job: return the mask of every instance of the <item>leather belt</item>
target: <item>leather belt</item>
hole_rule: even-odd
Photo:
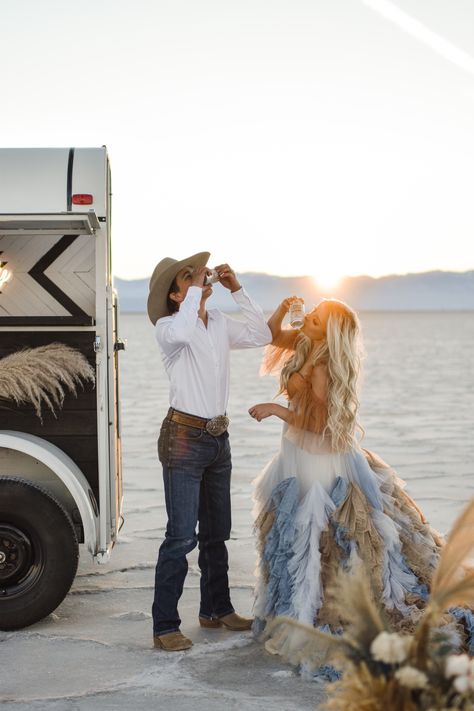
[[[223,414],[210,419],[203,418],[189,414],[170,408],[167,415],[168,419],[182,425],[203,429],[213,436],[218,436],[222,434],[227,430],[229,423],[229,418]]]

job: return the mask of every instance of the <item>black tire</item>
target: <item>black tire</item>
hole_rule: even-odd
[[[21,478],[0,476],[0,630],[12,630],[25,627],[42,619],[53,611],[63,600],[70,588],[77,570],[79,555],[78,540],[71,520],[59,502],[39,486]]]

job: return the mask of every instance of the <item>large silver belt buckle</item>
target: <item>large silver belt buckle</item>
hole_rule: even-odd
[[[222,434],[227,430],[229,423],[229,418],[223,415],[219,415],[211,419],[206,423],[205,428],[208,433],[214,436],[218,436]]]

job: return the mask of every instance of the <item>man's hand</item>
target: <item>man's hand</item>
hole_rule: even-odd
[[[227,263],[220,265],[215,267],[215,268],[219,276],[219,281],[223,286],[231,291],[231,293],[235,292],[241,289],[241,286],[234,272]]]
[[[270,416],[276,415],[276,409],[277,407],[275,403],[262,403],[254,406],[249,409],[249,413],[251,417],[255,419],[259,422],[264,419]]]
[[[191,276],[191,286],[197,286],[203,289],[204,285],[204,281],[207,274],[210,270],[205,266],[201,266],[193,269]]]

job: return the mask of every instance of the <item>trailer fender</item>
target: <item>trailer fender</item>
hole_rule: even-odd
[[[48,441],[37,436],[22,432],[5,430],[0,430],[0,446],[21,452],[38,460],[50,469],[65,485],[74,499],[81,516],[84,533],[84,542],[92,556],[97,554],[99,524],[98,513],[93,509],[96,505],[89,485],[84,475],[74,461],[59,448]]]

